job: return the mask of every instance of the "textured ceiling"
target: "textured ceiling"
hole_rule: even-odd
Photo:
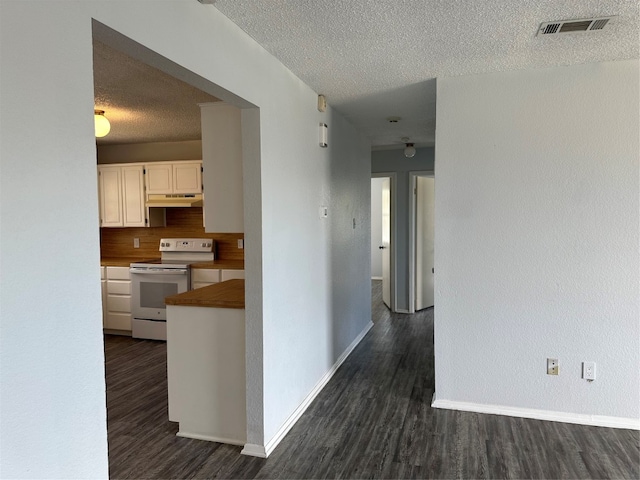
[[[435,77],[484,73],[637,58],[639,54],[639,0],[485,0],[479,1],[441,0],[215,0],[214,6],[246,32],[316,91],[326,95],[327,102],[343,114],[378,147],[398,144],[404,135],[421,145],[433,144],[435,133]],[[601,32],[564,34],[550,37],[536,37],[540,22],[617,15],[617,19]],[[403,119],[395,125],[385,121],[388,116],[399,116]]]
[[[177,79],[94,40],[94,85],[95,107],[104,111],[111,124],[111,131],[107,136],[96,140],[98,145],[191,140],[199,140],[201,136],[200,109],[197,103],[214,102],[218,99]]]
[[[374,148],[401,147],[401,137],[407,137],[419,145],[433,145],[435,134],[436,77],[484,73],[635,58],[639,57],[640,3],[636,0],[475,0],[215,0],[214,6],[202,4],[201,8],[217,8],[276,57],[315,91],[326,95],[328,103],[339,111],[370,139]],[[97,144],[112,144],[200,139],[200,115],[198,103],[217,101],[214,97],[106,46],[94,40],[94,81],[96,108],[104,109],[112,125],[112,132]],[[565,34],[548,37],[536,37],[538,26],[544,21],[573,19],[610,15],[619,16],[601,32]],[[386,119],[390,116],[401,116],[401,122],[390,124]]]

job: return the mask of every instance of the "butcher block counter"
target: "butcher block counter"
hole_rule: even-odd
[[[129,267],[131,263],[149,263],[154,261],[159,260],[159,257],[154,259],[147,258],[131,257],[101,257],[101,266]]]
[[[215,259],[217,260],[203,262],[191,263],[190,266],[193,269],[217,269],[240,270],[244,269],[244,260],[233,260]]]
[[[224,308],[245,309],[244,295],[245,291],[245,284],[243,279],[234,279],[171,296],[165,298],[165,305],[218,308]]]
[[[178,436],[238,445],[244,445],[246,441],[246,401],[244,279],[233,279],[165,298],[167,309],[167,364],[169,420],[179,423]]]

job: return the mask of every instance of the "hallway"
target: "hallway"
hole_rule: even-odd
[[[238,447],[176,437],[177,425],[167,421],[166,370],[166,347],[165,343],[110,336],[105,337],[110,471],[110,478],[636,478],[640,475],[640,432],[435,409],[430,407],[434,386],[433,349],[433,308],[411,315],[391,314],[382,303],[380,281],[373,281],[372,306],[374,326],[297,423],[268,459],[242,456]]]

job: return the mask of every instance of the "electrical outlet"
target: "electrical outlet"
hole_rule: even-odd
[[[592,381],[596,379],[596,363],[594,362],[583,362],[582,367],[583,365],[583,379],[584,379],[591,382]]]
[[[133,239],[134,247],[135,248],[140,248],[140,240],[139,238],[135,238]]]
[[[237,242],[237,248],[239,249],[243,249],[244,247],[244,240],[242,239],[238,239]]]
[[[548,358],[547,361],[547,374],[550,375],[558,375],[559,373],[559,366],[558,359]]]

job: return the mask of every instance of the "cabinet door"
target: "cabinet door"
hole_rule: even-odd
[[[220,270],[216,269],[192,269],[191,274],[191,290],[214,284],[220,282]]]
[[[173,193],[173,164],[169,163],[163,163],[159,164],[146,164],[146,180],[147,194],[169,194]]]
[[[202,177],[201,172],[202,162],[181,162],[173,164],[173,174],[174,178],[173,193],[179,194],[200,193],[202,192]]]
[[[123,227],[144,227],[146,223],[145,221],[146,213],[144,183],[143,167],[141,166],[122,167],[122,193],[123,215]]]
[[[224,281],[234,279],[244,279],[245,277],[244,270],[238,270],[224,269],[222,270],[221,271],[221,281]]]
[[[100,211],[100,227],[119,227],[123,226],[121,195],[120,185],[121,187],[121,171],[120,167],[98,167],[99,177]]]

